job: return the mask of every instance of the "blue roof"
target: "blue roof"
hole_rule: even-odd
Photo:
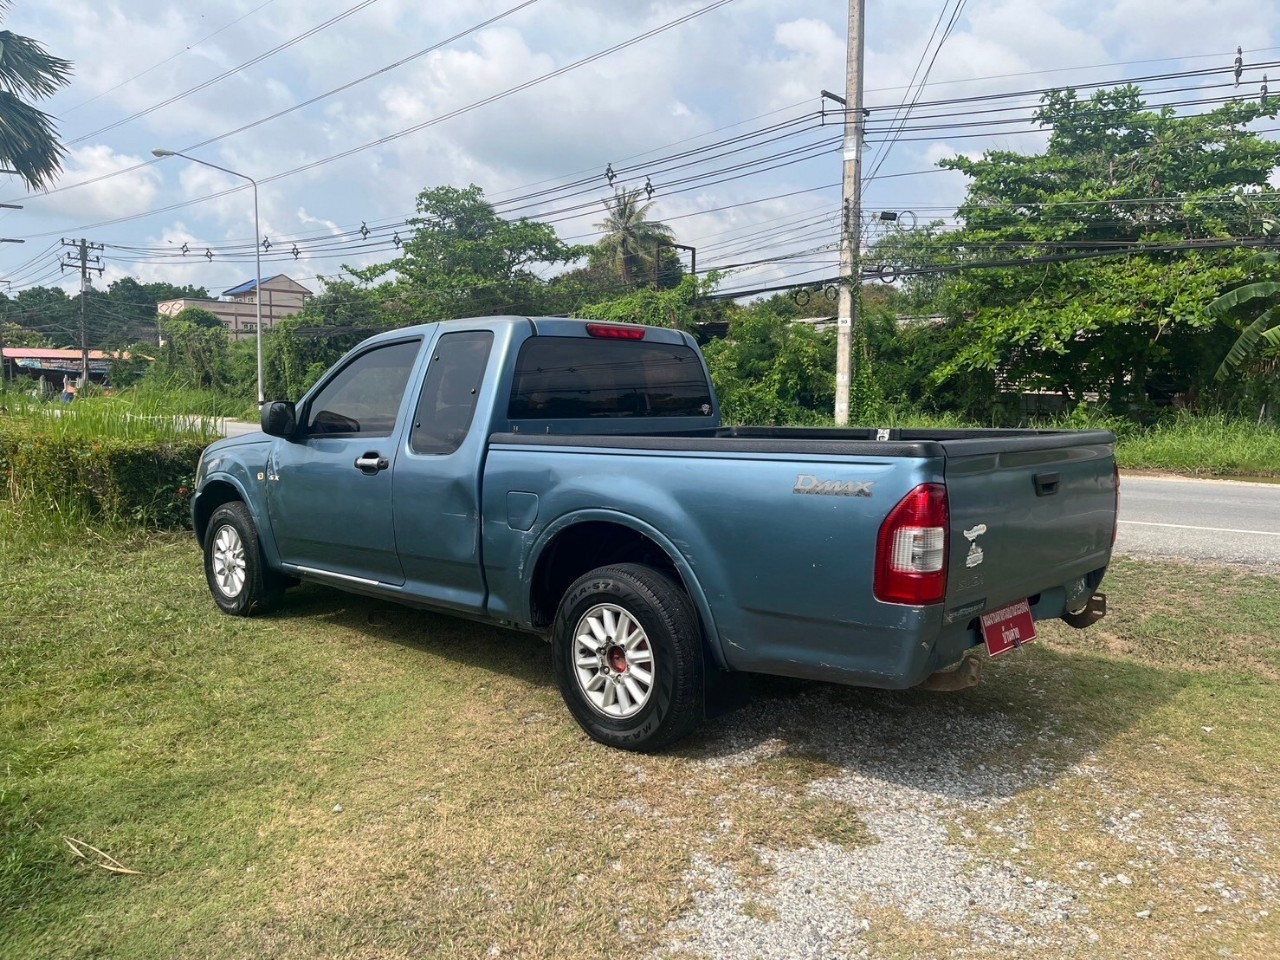
[[[232,296],[254,290],[258,282],[254,278],[239,285],[224,291],[222,296]],[[264,284],[284,275],[277,275],[272,277],[262,278]]]

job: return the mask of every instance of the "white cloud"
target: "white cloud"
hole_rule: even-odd
[[[88,219],[124,216],[147,210],[157,198],[160,180],[154,166],[147,166],[89,184],[74,191],[50,195],[40,207],[41,211]],[[147,158],[116,152],[105,144],[91,144],[69,150],[63,166],[65,178],[78,181],[93,180],[143,164]]]
[[[375,148],[278,181],[271,176],[442,115],[573,62],[697,8],[703,0],[656,0],[603,4],[596,0],[543,0],[482,32],[316,104],[202,148],[192,154],[264,180],[260,189],[262,232],[275,242],[409,216],[422,187],[477,182],[494,199],[583,178],[580,195],[548,202],[562,236],[590,235],[609,191],[604,165],[637,164],[632,185],[653,173],[656,216],[673,217],[678,236],[712,244],[766,228],[824,202],[837,209],[838,190],[739,206],[749,201],[840,180],[838,153],[732,180],[731,173],[676,186],[681,177],[789,148],[800,138],[659,173],[654,160],[819,108],[819,90],[844,90],[847,1],[813,0],[799,7],[770,0],[741,0],[544,84]],[[970,5],[936,58],[925,101],[1205,66],[1211,59],[1053,72],[1063,68],[1277,45],[1280,28],[1267,5],[1245,0],[1117,0],[1103,5],[1067,0],[987,0]],[[315,0],[306,4],[237,0],[202,6],[159,0],[70,0],[15,5],[5,24],[77,63],[73,87],[48,103],[68,138],[109,124],[168,98],[311,28],[350,6],[352,0]],[[507,8],[512,0],[384,0],[218,83],[74,148],[62,184],[124,168],[158,146],[178,149],[234,129],[405,57]],[[0,249],[0,275],[30,258],[47,240],[87,224],[203,196],[241,182],[174,158],[134,173],[58,194],[3,197],[26,205],[6,220],[7,234],[29,238],[25,249]],[[901,100],[940,10],[939,0],[868,0],[865,79],[874,123]],[[216,248],[253,241],[252,198],[247,190],[150,218],[84,231],[90,239],[168,247],[179,237]],[[1023,151],[1043,148],[1044,134],[1016,132],[990,138],[941,128],[911,133],[894,146],[880,172],[889,176],[933,167],[940,157],[1000,147]],[[868,205],[888,209],[945,207],[962,199],[965,177],[951,172],[884,178],[868,185]],[[164,273],[221,290],[247,275],[243,263],[217,259],[212,263],[114,265],[148,277]],[[761,256],[803,245],[804,233],[780,231],[749,245]],[[334,274],[341,258],[298,267]]]

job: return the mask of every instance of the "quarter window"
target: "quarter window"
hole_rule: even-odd
[[[470,331],[442,335],[437,342],[430,361],[415,415],[409,446],[414,453],[432,455],[450,454],[458,449],[470,430],[493,341],[493,334],[488,331]]]

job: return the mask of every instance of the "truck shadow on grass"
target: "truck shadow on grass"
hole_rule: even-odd
[[[1056,650],[1045,644],[991,663],[977,687],[962,692],[890,691],[754,676],[752,703],[745,709],[716,720],[674,750],[693,759],[730,766],[766,758],[797,757],[819,762],[835,775],[853,774],[869,788],[877,781],[968,806],[1009,798],[1029,788],[1047,785],[1069,769],[1089,762],[1102,747],[1162,708],[1187,684],[1187,676],[1179,672]]]
[[[979,686],[963,692],[888,691],[755,675],[750,678],[751,700],[746,707],[714,719],[663,753],[698,764],[729,769],[773,761],[802,764],[833,775],[852,774],[868,783],[889,783],[967,806],[1005,798],[1052,781],[1174,698],[1191,678],[1186,672],[1071,651],[1055,643],[1056,626],[1049,624],[1044,641],[989,663]],[[292,590],[274,620],[316,620],[364,635],[370,642],[394,644],[523,682],[548,693],[547,704],[559,707],[548,645],[538,637],[308,585]],[[559,722],[573,724],[565,710]]]

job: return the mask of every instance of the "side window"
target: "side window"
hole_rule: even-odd
[[[469,431],[475,412],[479,389],[483,380],[494,336],[490,331],[471,331],[441,335],[431,357],[415,414],[410,440],[410,448],[414,453],[430,455],[450,454],[459,448]]]
[[[375,436],[388,436],[394,428],[397,413],[406,388],[409,376],[421,346],[421,340],[416,340],[375,348],[359,356],[342,369],[311,401],[307,432],[312,435],[325,434],[355,434]]]

